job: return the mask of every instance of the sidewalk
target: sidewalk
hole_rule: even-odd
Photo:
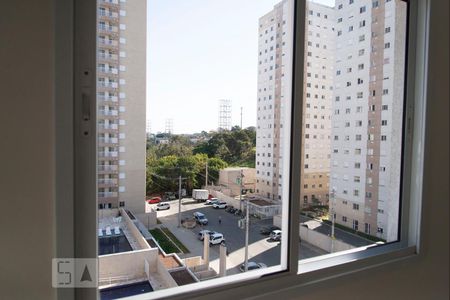
[[[167,216],[160,218],[162,224],[158,224],[157,227],[164,227],[168,228],[183,245],[188,249],[190,253],[186,254],[181,254],[183,253],[178,254],[180,258],[190,257],[195,256],[203,256],[203,242],[199,241],[192,230],[181,227],[177,228],[178,222],[177,217],[174,215],[170,216]],[[210,258],[213,251],[211,248],[210,253]]]

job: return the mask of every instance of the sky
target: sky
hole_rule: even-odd
[[[166,119],[173,119],[173,129],[176,134],[216,130],[218,126],[219,99],[230,99],[232,103],[232,125],[240,125],[240,110],[243,109],[243,128],[256,125],[257,72],[258,60],[258,19],[271,10],[281,0],[148,0],[147,11],[147,118],[150,122],[152,133],[164,132]],[[332,0],[321,0],[316,2],[332,2]]]

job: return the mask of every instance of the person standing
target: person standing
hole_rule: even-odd
[[[218,221],[220,225],[221,223],[221,216],[219,216]]]

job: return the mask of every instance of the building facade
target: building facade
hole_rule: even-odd
[[[399,212],[399,196],[402,141],[402,124],[404,80],[406,4],[396,0],[380,1],[347,1],[337,0],[336,5],[336,23],[335,80],[332,121],[331,164],[330,192],[334,195],[332,203],[336,216],[336,222],[359,231],[391,241],[397,240]]]
[[[225,188],[223,193],[231,197],[239,196],[242,188],[244,194],[250,193],[254,193],[256,187],[256,183],[255,176],[256,171],[254,168],[240,167],[229,167],[219,171],[219,176],[218,185]],[[242,181],[240,180],[242,175]]]
[[[146,94],[146,0],[127,1],[123,0],[98,0],[98,21],[97,36],[98,40],[97,71],[98,169],[98,198],[99,208],[111,208],[124,207],[136,213],[143,213],[145,208],[145,167],[146,145],[146,120],[145,116]]]
[[[275,6],[273,10],[261,17],[259,21],[258,58],[258,74],[256,147],[256,193],[266,198],[274,200],[282,200],[283,150],[283,124],[286,120],[285,115],[285,97],[290,100],[290,95],[287,88],[291,85],[286,83],[285,74],[286,68],[290,70],[292,66],[286,64],[286,54],[292,47],[292,40],[289,39],[292,26],[289,16],[292,12],[291,10],[290,1],[284,0]]]
[[[286,53],[292,48],[292,25],[287,23],[292,12],[288,1],[283,1],[275,6],[273,11],[260,18],[259,43],[258,92],[256,168],[257,183],[256,192],[261,196],[274,200],[282,200],[283,148],[289,148],[289,140],[285,139],[284,123],[289,124],[290,95],[288,89],[291,84],[290,78],[285,73],[293,67]],[[318,4],[308,2],[309,12],[307,16],[307,31],[305,47],[307,55],[305,61],[304,119],[303,125],[304,131],[302,139],[302,174],[303,182],[300,203],[302,208],[317,203],[326,204],[328,199],[329,183],[330,133],[330,114],[332,97],[333,75],[333,59],[335,35],[334,30],[334,8]]]
[[[306,207],[313,205],[328,205],[329,193],[330,155],[331,115],[331,109],[333,93],[335,39],[335,8],[307,1],[307,15],[305,49],[305,58],[303,116],[302,157],[302,180],[300,206]]]

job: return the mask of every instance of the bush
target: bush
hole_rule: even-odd
[[[175,237],[175,236],[168,228],[162,227],[164,228],[161,228],[164,233],[172,240],[181,251],[186,254],[191,252]]]
[[[171,253],[180,253],[180,249],[176,248],[178,247],[172,243],[162,231],[158,228],[150,230],[149,231],[157,242],[164,252],[168,254]]]

